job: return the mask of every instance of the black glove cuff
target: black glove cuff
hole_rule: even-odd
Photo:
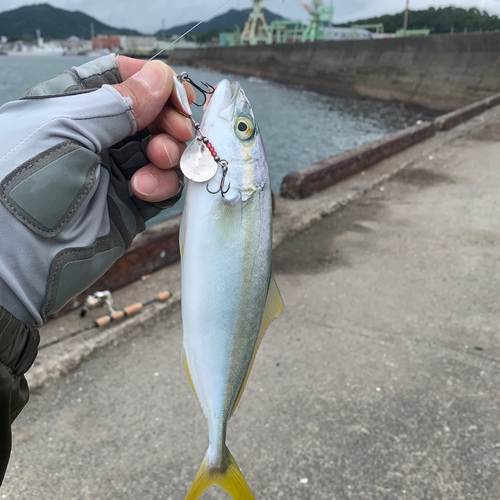
[[[120,171],[124,178],[129,181],[137,170],[151,162],[147,156],[147,147],[152,135],[148,129],[145,129],[127,138],[108,149],[110,159],[112,160],[111,170],[114,176],[117,176],[116,169]],[[130,197],[146,222],[156,216],[163,210],[171,207],[178,202],[182,195],[185,184],[185,179],[179,167],[173,168],[179,179],[179,187],[177,191],[173,196],[166,200],[159,202],[152,203],[141,200],[130,192]],[[102,159],[103,165],[108,166],[111,162],[103,154]]]
[[[16,378],[22,377],[29,369],[32,365],[37,355],[40,338],[38,330],[32,326],[26,324],[15,317],[0,305],[0,361],[11,373]]]
[[[5,474],[10,456],[12,440],[11,431],[11,424],[27,403],[29,398],[28,386],[24,375],[33,363],[37,354],[39,339],[39,333],[35,328],[22,322],[0,306],[0,486]]]

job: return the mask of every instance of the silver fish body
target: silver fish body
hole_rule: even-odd
[[[228,172],[225,180],[224,197],[220,191],[213,195],[221,184],[222,172],[220,168],[215,177],[207,182],[188,181],[185,207],[182,218],[180,241],[182,261],[182,315],[183,319],[185,363],[194,390],[208,423],[209,447],[200,471],[186,499],[197,499],[210,484],[219,484],[235,498],[252,499],[252,494],[225,444],[228,421],[240,398],[261,340],[269,323],[283,313],[283,304],[271,272],[272,220],[271,194],[267,162],[261,136],[248,100],[240,86],[224,80],[219,84],[206,109],[202,125],[203,132],[210,140],[215,153],[228,161]],[[203,147],[195,142],[189,148]]]

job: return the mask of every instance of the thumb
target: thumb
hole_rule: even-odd
[[[137,126],[137,130],[141,130],[149,125],[159,114],[170,96],[173,86],[173,73],[167,65],[160,61],[152,61],[146,63],[141,70],[136,73],[122,83],[113,86],[123,97],[132,99],[132,110]]]

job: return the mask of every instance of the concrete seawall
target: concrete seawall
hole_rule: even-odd
[[[395,100],[436,110],[449,111],[487,97],[500,91],[500,33],[475,33],[471,34],[437,35],[428,37],[293,44],[250,47],[228,47],[176,50],[169,56],[169,64],[213,68],[221,71],[261,77],[284,83],[299,84],[310,90],[336,95],[354,95],[385,100]]]

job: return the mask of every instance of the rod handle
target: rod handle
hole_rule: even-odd
[[[125,308],[124,311],[124,312],[126,316],[130,316],[135,314],[139,312],[143,307],[143,304],[139,303],[135,303],[137,304],[134,304]]]
[[[172,295],[169,291],[165,291],[157,295],[157,300],[162,302],[168,300]]]
[[[95,325],[99,328],[100,328],[109,324],[112,320],[111,316],[107,315],[108,316],[103,316],[96,319],[95,321]]]

